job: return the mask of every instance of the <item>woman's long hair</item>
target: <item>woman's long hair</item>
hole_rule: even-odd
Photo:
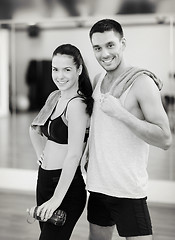
[[[56,56],[58,54],[72,56],[73,58],[73,60],[77,68],[78,69],[82,64],[82,72],[79,77],[78,84],[78,89],[77,94],[82,97],[83,101],[86,105],[86,111],[91,117],[93,107],[93,103],[94,101],[92,97],[92,93],[93,93],[92,87],[87,69],[81,54],[78,48],[70,44],[64,44],[59,46],[54,50],[53,55],[54,56]]]

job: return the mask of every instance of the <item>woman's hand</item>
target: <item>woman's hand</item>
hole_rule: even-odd
[[[37,161],[38,166],[39,165],[43,165],[42,164],[44,157],[44,153],[42,153]]]
[[[42,221],[47,221],[52,216],[54,211],[58,208],[60,204],[58,203],[58,199],[57,199],[54,197],[51,198],[51,199],[39,206],[38,205],[37,212],[37,216],[41,216],[40,217]]]

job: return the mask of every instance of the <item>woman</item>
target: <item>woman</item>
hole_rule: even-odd
[[[86,195],[85,186],[80,168],[80,162],[87,140],[88,135],[89,119],[92,112],[93,103],[92,94],[92,88],[86,67],[83,60],[80,52],[76,47],[69,44],[59,46],[53,53],[52,62],[52,78],[59,90],[52,92],[48,98],[45,105],[34,120],[30,128],[30,137],[38,159],[40,164],[38,173],[37,190],[37,215],[43,220],[40,224],[41,232],[39,240],[50,240],[55,239],[65,240],[70,239],[71,234],[75,225],[83,211],[86,203]],[[64,225],[59,227],[46,222],[52,215],[54,211],[59,208],[67,213],[67,218]]]

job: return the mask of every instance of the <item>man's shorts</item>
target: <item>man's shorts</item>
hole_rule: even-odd
[[[88,203],[88,212],[87,217],[89,222],[101,226],[111,226],[116,225],[118,232],[121,237],[128,237],[137,236],[152,235],[152,229],[150,217],[146,201],[147,197],[139,199],[120,198],[114,197],[109,196],[101,193],[90,192]]]

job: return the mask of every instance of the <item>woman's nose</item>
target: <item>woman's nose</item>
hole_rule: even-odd
[[[62,79],[64,76],[63,72],[62,71],[58,71],[57,73],[57,77],[58,79]]]

